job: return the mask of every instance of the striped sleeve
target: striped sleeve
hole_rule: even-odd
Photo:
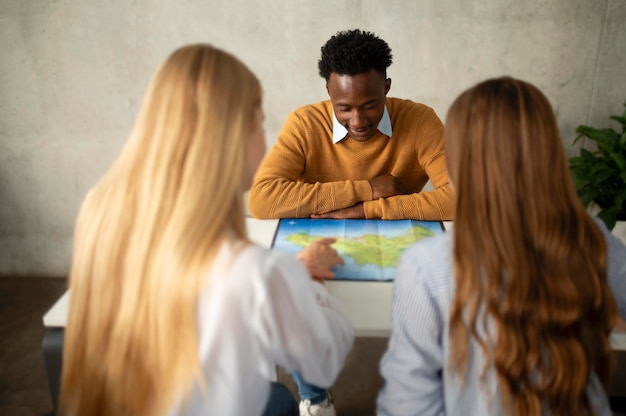
[[[620,316],[626,320],[626,246],[612,232],[607,229],[605,225],[600,219],[594,218],[604,235],[607,243],[607,254],[608,258],[607,271],[608,282],[614,295],[618,308]]]
[[[414,255],[418,247],[414,246],[405,253],[398,268],[393,293],[392,320],[392,332],[388,349],[381,362],[381,373],[384,379],[384,386],[379,394],[377,406],[379,415],[437,415],[444,414],[444,402],[442,373],[444,360],[444,353],[442,344],[443,320],[435,299],[424,281],[420,279],[420,268]]]

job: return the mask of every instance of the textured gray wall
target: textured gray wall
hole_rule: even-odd
[[[485,78],[507,74],[525,79],[543,89],[556,109],[565,144],[570,147],[577,124],[611,125],[607,117],[621,110],[626,94],[626,1],[622,0],[361,0],[273,1],[225,0],[0,0],[0,274],[65,276],[69,265],[74,221],[81,199],[116,156],[130,129],[151,74],[172,50],[189,42],[209,42],[235,53],[258,74],[264,85],[268,145],[272,144],[289,111],[303,104],[327,98],[316,68],[320,46],[338,30],[357,28],[373,31],[389,43],[395,58],[388,74],[393,80],[390,94],[430,104],[443,119],[452,100],[464,89]]]

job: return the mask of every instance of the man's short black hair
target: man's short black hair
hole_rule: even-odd
[[[357,29],[346,31],[340,31],[329,39],[324,46],[321,47],[321,57],[318,63],[319,73],[327,82],[331,73],[334,72],[344,75],[357,75],[368,71],[374,69],[380,73],[383,78],[386,78],[386,68],[390,66],[392,62],[392,57],[391,50],[386,42],[376,36],[372,33]]]

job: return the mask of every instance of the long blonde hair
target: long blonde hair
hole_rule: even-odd
[[[450,337],[452,352],[449,365],[463,376],[468,359],[468,337],[474,337],[482,348],[487,363],[496,369],[506,411],[516,415],[539,414],[547,408],[553,415],[594,414],[586,390],[594,372],[607,390],[610,378],[612,358],[608,337],[618,311],[607,281],[607,249],[602,233],[585,211],[573,187],[555,117],[549,102],[537,88],[524,82],[507,77],[485,81],[464,92],[451,106],[446,122],[445,141],[449,169],[457,194],[454,233],[454,267],[457,290],[451,312]]]
[[[165,414],[177,400],[184,399],[196,381],[201,381],[196,321],[198,295],[220,242],[229,235],[246,240],[243,203],[244,145],[251,131],[254,111],[261,103],[261,86],[253,73],[234,56],[208,45],[198,44],[180,48],[171,54],[152,79],[133,131],[119,157],[84,201],[77,220],[70,280],[71,301],[65,341],[61,402],[61,413],[75,415]]]

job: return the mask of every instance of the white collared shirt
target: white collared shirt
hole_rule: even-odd
[[[333,117],[333,143],[335,144],[341,141],[348,135],[348,131],[338,120],[333,109],[332,113]],[[380,132],[391,138],[392,134],[392,128],[390,118],[385,104],[383,115],[377,127]]]

